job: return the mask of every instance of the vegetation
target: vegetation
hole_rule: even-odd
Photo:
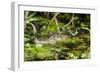
[[[24,14],[24,22],[25,20],[24,29],[24,60],[27,61],[37,61],[54,60],[63,60],[80,59],[89,59],[90,57],[90,14],[86,14],[72,13],[68,13],[50,12],[39,12],[29,11],[25,11]]]

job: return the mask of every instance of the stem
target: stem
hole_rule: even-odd
[[[55,13],[54,17],[52,19],[48,25],[49,26],[53,21],[59,13]]]
[[[24,20],[24,27],[26,27],[26,21],[29,13],[30,12],[26,11],[24,17],[25,17]]]
[[[47,16],[49,19],[49,12],[47,12]]]
[[[29,11],[26,11],[25,14],[25,18],[26,20],[29,14]]]
[[[74,19],[74,14],[72,14],[72,17],[70,21],[64,26],[62,27],[64,28],[69,25],[71,24]]]
[[[37,13],[35,12],[33,13],[29,15],[28,15],[26,19],[29,20]]]
[[[35,34],[37,30],[36,29],[35,25],[31,23],[30,23],[33,29],[33,31]]]
[[[72,26],[74,26],[74,21],[75,17],[74,19],[74,13],[73,15]]]
[[[88,28],[81,28],[85,30],[86,30],[90,32],[90,29]]]
[[[60,30],[57,19],[55,16],[56,27],[57,26],[58,33],[60,33]]]

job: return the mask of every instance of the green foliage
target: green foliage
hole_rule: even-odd
[[[29,11],[25,11],[24,18],[25,23],[24,26],[24,60],[27,61],[33,61],[56,60],[62,60],[79,59],[86,59],[90,58],[90,15],[88,14],[83,14],[69,13],[65,13],[47,12],[39,12]]]

